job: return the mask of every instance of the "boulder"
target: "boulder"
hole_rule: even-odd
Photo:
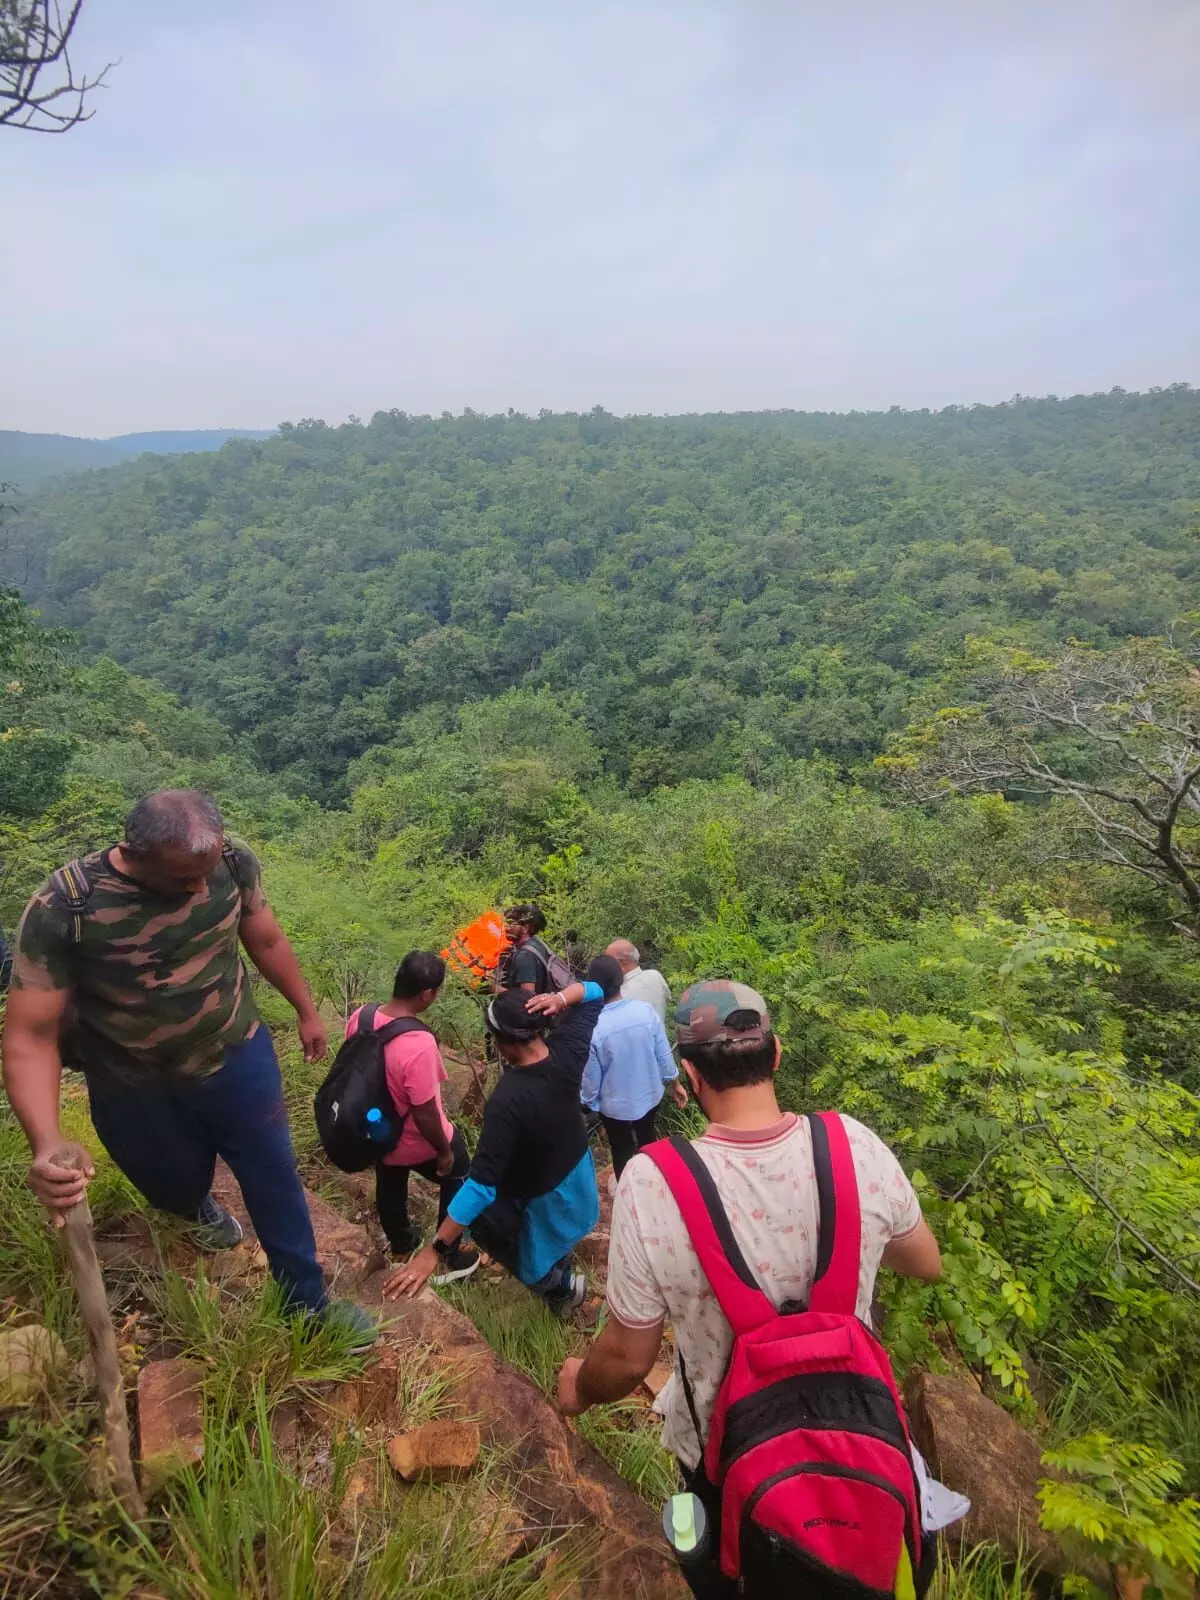
[[[138,1373],[137,1402],[142,1490],[148,1499],[158,1492],[181,1470],[201,1462],[204,1452],[204,1421],[201,1385],[203,1370],[198,1364],[179,1357],[149,1363]]]
[[[71,1364],[64,1345],[48,1328],[37,1323],[0,1330],[0,1407],[26,1404],[46,1389],[56,1376],[70,1370]]]
[[[1039,1439],[983,1394],[976,1385],[960,1377],[919,1372],[911,1372],[905,1386],[905,1402],[913,1438],[934,1477],[971,1500],[972,1508],[966,1519],[947,1531],[947,1539],[968,1546],[995,1542],[1006,1557],[1015,1558],[1018,1552],[1047,1574],[1060,1575],[1072,1567],[1058,1540],[1040,1527],[1039,1482],[1046,1477]]]
[[[464,1476],[478,1464],[481,1448],[480,1430],[476,1423],[453,1420],[441,1420],[428,1423],[417,1429],[394,1436],[388,1443],[388,1456],[393,1468],[406,1482],[423,1481],[439,1482]]]

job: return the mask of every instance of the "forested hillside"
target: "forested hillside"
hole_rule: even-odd
[[[264,858],[267,888],[321,1002],[333,1016],[382,991],[399,955],[502,901],[537,897],[557,943],[570,928],[589,949],[628,935],[677,987],[701,975],[737,975],[768,996],[784,1047],[779,1096],[793,1110],[833,1103],[871,1123],[899,1152],[944,1249],[941,1283],[879,1281],[895,1364],[964,1372],[1037,1434],[1071,1478],[1043,1491],[1044,1514],[1076,1560],[1126,1561],[1178,1596],[1200,1563],[1200,1227],[1200,804],[1200,700],[1191,615],[1200,609],[1200,393],[1185,388],[924,414],[616,419],[608,415],[421,419],[390,413],[339,428],[304,423],[271,440],[79,477],[24,503],[9,531],[10,548],[54,632],[11,591],[0,611],[0,913],[7,925],[47,869],[114,836],[132,799],[167,782],[209,787]],[[438,1026],[478,1040],[479,1007],[465,990],[438,1002]],[[289,1061],[300,1150],[312,1156],[305,1067]],[[0,1250],[0,1293],[31,1293],[23,1254]]]
[[[243,437],[258,439],[269,437],[270,430],[167,430],[119,435],[101,439],[83,438],[67,435],[0,430],[0,481],[27,491],[49,478],[132,460],[144,453],[167,454],[216,450],[230,438]]]
[[[1158,634],[1189,605],[1200,562],[1195,533],[1200,393],[1180,385],[1169,390],[919,413],[615,419],[599,410],[585,416],[414,418],[395,411],[337,428],[305,422],[262,444],[236,443],[213,455],[153,459],[63,483],[23,507],[18,530],[28,593],[49,618],[218,717],[297,793],[344,798],[348,763],[369,747],[408,739],[408,718],[439,727],[436,712],[523,686],[577,701],[604,770],[632,792],[735,771],[752,775],[818,752],[845,764],[869,755],[919,707],[952,696],[964,638],[973,634],[1044,649],[1071,636],[1101,646],[1127,634]]]

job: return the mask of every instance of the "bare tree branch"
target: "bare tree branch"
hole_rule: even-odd
[[[1004,792],[1069,801],[1081,814],[1082,857],[1145,876],[1183,901],[1190,917],[1200,924],[1200,864],[1196,835],[1183,820],[1200,812],[1200,675],[1181,652],[1155,641],[1136,641],[1107,654],[1072,645],[1053,662],[1033,662],[1012,652],[994,651],[982,703],[946,712],[907,732],[883,764],[925,802],[954,793]]]
[[[0,125],[42,133],[60,133],[90,119],[95,110],[87,108],[87,95],[103,85],[114,63],[108,63],[97,75],[76,78],[69,54],[71,40],[84,0],[70,0],[65,9],[59,0],[0,0]]]

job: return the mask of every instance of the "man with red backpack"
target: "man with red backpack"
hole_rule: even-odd
[[[870,1130],[848,1117],[781,1114],[773,1086],[781,1052],[762,997],[743,984],[721,980],[692,985],[675,1012],[682,1072],[711,1125],[701,1138],[665,1140],[639,1151],[626,1167],[614,1204],[607,1284],[610,1317],[585,1360],[568,1359],[559,1378],[559,1402],[568,1415],[631,1393],[657,1360],[666,1319],[675,1329],[676,1371],[660,1397],[664,1442],[679,1458],[691,1497],[675,1544],[696,1594],[879,1596],[914,1600],[927,1570],[931,1546],[921,1533],[920,1496],[903,1416],[886,1355],[870,1330],[870,1306],[878,1266],[930,1281],[940,1274],[940,1251],[897,1159]]]

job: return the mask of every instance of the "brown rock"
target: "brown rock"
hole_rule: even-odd
[[[656,1364],[643,1381],[643,1386],[648,1392],[652,1400],[656,1399],[672,1376],[672,1369],[670,1365]]]
[[[57,1375],[70,1370],[71,1364],[64,1345],[51,1330],[38,1323],[0,1330],[0,1406],[24,1404],[45,1390]]]
[[[397,1407],[399,1380],[399,1358],[395,1349],[385,1344],[379,1349],[377,1358],[366,1367],[356,1381],[356,1413],[358,1421],[363,1424],[394,1419]]]
[[[137,1399],[142,1488],[147,1497],[154,1495],[179,1471],[202,1460],[204,1451],[203,1403],[200,1387],[202,1367],[181,1357],[148,1363],[138,1374]]]
[[[318,1257],[325,1271],[327,1288],[331,1295],[346,1294],[364,1278],[371,1253],[371,1245],[364,1227],[344,1219],[326,1200],[310,1190],[305,1191],[316,1240]],[[218,1161],[213,1186],[214,1196],[238,1218],[249,1239],[254,1236],[237,1183],[229,1169]]]
[[[466,1475],[478,1464],[481,1446],[479,1425],[469,1422],[443,1420],[429,1423],[411,1432],[396,1435],[388,1442],[388,1456],[392,1466],[405,1481],[424,1480],[438,1482]]]
[[[971,1384],[958,1377],[918,1372],[911,1373],[904,1389],[912,1436],[934,1476],[971,1500],[972,1508],[966,1519],[947,1531],[952,1542],[959,1538],[967,1547],[994,1541],[1006,1556],[1014,1560],[1019,1550],[1041,1570],[1058,1576],[1072,1566],[1057,1539],[1040,1527],[1037,1484],[1048,1475],[1041,1462],[1041,1447],[1037,1438]]]

